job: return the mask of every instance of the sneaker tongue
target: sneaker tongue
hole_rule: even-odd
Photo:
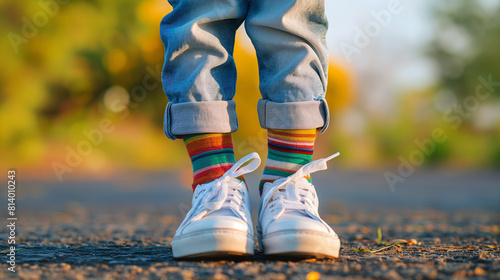
[[[213,216],[230,216],[239,218],[230,208],[222,207],[222,208],[215,211],[210,212],[206,217]]]
[[[272,184],[268,182],[266,182],[263,187],[262,191],[262,195],[263,195],[268,192],[269,188],[271,188]]]
[[[309,217],[305,211],[306,210],[289,209],[287,209],[283,212],[288,216],[306,217]]]

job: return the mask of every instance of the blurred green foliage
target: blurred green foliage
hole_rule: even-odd
[[[429,48],[429,52],[439,68],[441,87],[450,91],[462,98],[474,93],[478,84],[478,77],[482,76],[486,77],[491,76],[496,78],[497,83],[500,79],[500,57],[499,53],[500,39],[500,5],[494,1],[489,2],[477,0],[450,0],[446,1],[435,1],[434,6],[434,17],[437,21],[436,35]],[[500,96],[500,89],[491,93],[496,96]]]
[[[480,137],[486,133],[488,139],[482,142],[487,148],[485,162],[495,165],[500,165],[499,153],[500,149],[499,119],[500,113],[500,54],[499,50],[500,42],[500,3],[496,1],[466,0],[447,0],[433,3],[436,22],[435,37],[429,47],[429,54],[437,65],[440,73],[438,86],[441,92],[450,95],[464,106],[464,110],[473,116],[461,118],[469,135]],[[470,137],[472,141],[464,145],[481,145],[474,137]],[[476,107],[471,97],[478,97],[485,96],[484,99],[478,98],[479,103]],[[458,107],[453,109],[458,112]]]
[[[76,145],[83,137],[81,132],[86,127],[90,129],[103,117],[117,118],[103,106],[103,98],[107,90],[116,85],[129,90],[142,83],[148,73],[147,66],[157,72],[163,61],[163,49],[158,32],[160,19],[172,9],[165,1],[126,1],[113,2],[101,0],[89,1],[74,0],[70,1],[43,0],[26,2],[4,1],[0,3],[0,30],[5,40],[1,40],[2,66],[0,70],[1,90],[0,119],[5,132],[0,135],[4,164],[25,165],[46,163],[65,154],[65,145]],[[161,127],[163,106],[166,101],[159,82],[134,109],[134,116],[126,119],[132,124],[138,115],[153,122],[155,128]],[[111,135],[99,150],[106,150],[106,145]],[[133,133],[146,133],[140,129]]]
[[[181,141],[168,141],[162,131],[163,112],[167,101],[158,79],[163,60],[163,46],[159,37],[160,19],[172,9],[165,0],[121,1],[43,0],[39,1],[4,1],[0,3],[0,32],[3,36],[0,45],[2,55],[0,71],[0,148],[1,166],[25,168],[45,174],[54,162],[66,163],[69,149],[77,150],[82,141],[88,140],[85,134],[96,130],[103,119],[111,120],[114,131],[103,134],[103,139],[91,147],[92,151],[82,161],[82,169],[104,172],[118,168],[162,169],[171,166],[190,166]],[[357,81],[352,69],[332,58],[329,73],[329,85],[327,97],[333,113],[331,127],[318,141],[317,150],[319,154],[341,150],[343,164],[359,167],[375,167],[398,162],[398,156],[404,156],[416,149],[414,139],[426,139],[436,127],[444,127],[450,140],[436,145],[435,151],[426,157],[426,163],[440,163],[458,166],[500,166],[500,131],[497,119],[487,121],[493,125],[481,126],[482,121],[474,116],[483,112],[475,112],[473,117],[464,118],[464,124],[455,130],[443,117],[444,112],[433,108],[433,101],[450,91],[454,99],[448,103],[459,102],[476,91],[479,76],[490,77],[500,82],[500,56],[498,52],[500,37],[499,7],[487,8],[477,1],[455,0],[435,5],[437,23],[435,37],[429,47],[429,55],[438,67],[440,75],[438,84],[430,88],[398,95],[398,109],[391,120],[377,116],[366,115],[363,129],[354,131],[343,123],[347,112],[356,106],[356,84],[364,81]],[[259,126],[255,108],[259,97],[257,63],[254,51],[242,40],[237,40],[234,54],[238,70],[236,102],[241,129],[234,136],[237,156],[253,150],[265,153],[266,135]],[[500,87],[484,104],[497,109]]]

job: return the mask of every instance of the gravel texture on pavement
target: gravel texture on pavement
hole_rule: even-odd
[[[352,192],[346,187],[339,187],[336,197],[326,190],[318,188],[322,202],[321,215],[340,236],[342,244],[340,259],[268,259],[256,249],[256,255],[248,259],[233,259],[177,261],[172,258],[171,241],[176,228],[182,219],[189,201],[189,190],[148,187],[147,183],[139,191],[111,187],[121,182],[94,182],[86,186],[84,182],[68,182],[65,188],[41,182],[29,182],[19,196],[19,221],[17,230],[16,273],[8,272],[6,260],[0,264],[0,279],[256,279],[337,279],[341,277],[351,279],[440,279],[447,278],[500,279],[500,216],[498,207],[491,206],[499,193],[492,192],[492,184],[499,184],[493,176],[472,191],[470,197],[479,192],[484,194],[457,205],[442,207],[427,204],[420,198],[409,199],[408,208],[391,202],[395,197],[387,189],[388,199],[369,202],[381,190],[375,189],[357,193],[360,203],[350,198]],[[439,195],[445,201],[450,191],[434,191],[431,184],[421,190],[434,198]],[[7,249],[7,227],[1,229],[0,251]],[[475,199],[483,199],[485,207],[476,207],[481,204]],[[258,196],[254,195],[252,203],[255,207]],[[160,195],[164,200],[154,199]],[[364,188],[359,181],[357,187]],[[151,196],[140,196],[146,192]],[[468,188],[456,188],[463,191]]]

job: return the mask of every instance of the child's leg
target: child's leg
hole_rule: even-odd
[[[311,161],[317,127],[324,131],[328,125],[328,107],[324,98],[326,89],[328,65],[328,51],[326,45],[325,37],[328,25],[324,12],[324,1],[291,0],[277,1],[255,0],[250,2],[245,28],[255,47],[259,62],[260,90],[263,98],[258,103],[259,120],[262,127],[269,129],[268,134],[269,153],[260,187],[266,182],[271,182],[281,177],[285,177],[296,171],[303,165]]]
[[[326,161],[334,156],[310,163],[317,129],[325,130],[328,124],[328,108],[324,99],[326,89],[328,56],[325,40],[327,21],[324,14],[324,0],[287,0],[279,1],[256,0],[251,1],[246,23],[247,31],[256,49],[259,62],[261,99],[258,104],[259,118],[261,126],[268,129],[268,140],[269,152],[261,185],[261,199],[257,229],[259,244],[265,254],[286,256],[315,257],[339,257],[340,240],[331,227],[321,219],[318,212],[319,206],[318,198],[314,186],[303,177],[310,173],[325,169]]]
[[[232,55],[233,51],[235,31],[240,26],[247,14],[248,0],[169,0],[174,8],[172,12],[163,18],[161,25],[161,37],[165,47],[165,60],[162,76],[164,90],[169,100],[166,110],[164,128],[167,135],[170,139],[183,138],[192,161],[194,171],[192,207],[177,230],[172,241],[172,253],[175,258],[192,258],[241,255],[254,255],[254,238],[250,207],[250,202],[246,185],[239,177],[254,170],[261,162],[257,154],[251,154],[235,162],[231,133],[237,130],[238,126],[233,98],[235,91],[236,71]]]
[[[171,140],[187,135],[184,139],[194,167],[194,186],[211,181],[219,177],[235,163],[231,133],[238,129],[238,125],[233,98],[235,92],[236,70],[232,55],[233,51],[235,32],[246,16],[248,4],[247,0],[220,0],[216,1],[198,0],[170,0],[174,10],[163,18],[160,28],[161,38],[165,46],[165,61],[162,74],[163,88],[169,100],[165,114],[164,131]]]
[[[236,31],[243,21],[246,15],[248,4],[247,0],[220,0],[216,1],[198,0],[171,0],[174,10],[163,18],[160,27],[161,38],[165,46],[165,60],[162,75],[163,88],[169,100],[165,115],[165,132],[169,138],[175,139],[182,135],[202,133],[228,133],[236,131],[238,127],[233,98],[235,93],[236,75],[236,70],[233,57],[234,39]]]

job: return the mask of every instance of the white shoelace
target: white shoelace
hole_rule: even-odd
[[[195,201],[186,217],[177,230],[178,233],[184,228],[189,221],[196,221],[201,219],[207,215],[224,207],[231,210],[235,214],[247,222],[247,218],[240,208],[244,200],[245,184],[235,178],[254,171],[260,164],[261,160],[258,154],[254,152],[242,158],[229,169],[224,175],[217,179],[206,184],[197,186],[197,187],[202,187],[201,191],[196,194],[194,199]],[[201,206],[204,210],[195,216],[195,213]],[[242,167],[241,166],[248,162],[248,164]]]
[[[298,180],[309,174],[327,169],[327,161],[328,161],[340,155],[338,152],[328,157],[320,159],[309,163],[300,168],[297,172],[287,177],[274,181],[269,187],[263,199],[263,203],[270,204],[268,207],[271,209],[272,213],[276,213],[272,219],[278,219],[287,209],[304,210],[310,217],[322,222],[322,223],[326,223],[319,218],[315,203],[315,198],[312,192],[310,183],[303,183],[304,180]],[[265,211],[261,211],[259,219],[262,220],[262,216]]]

